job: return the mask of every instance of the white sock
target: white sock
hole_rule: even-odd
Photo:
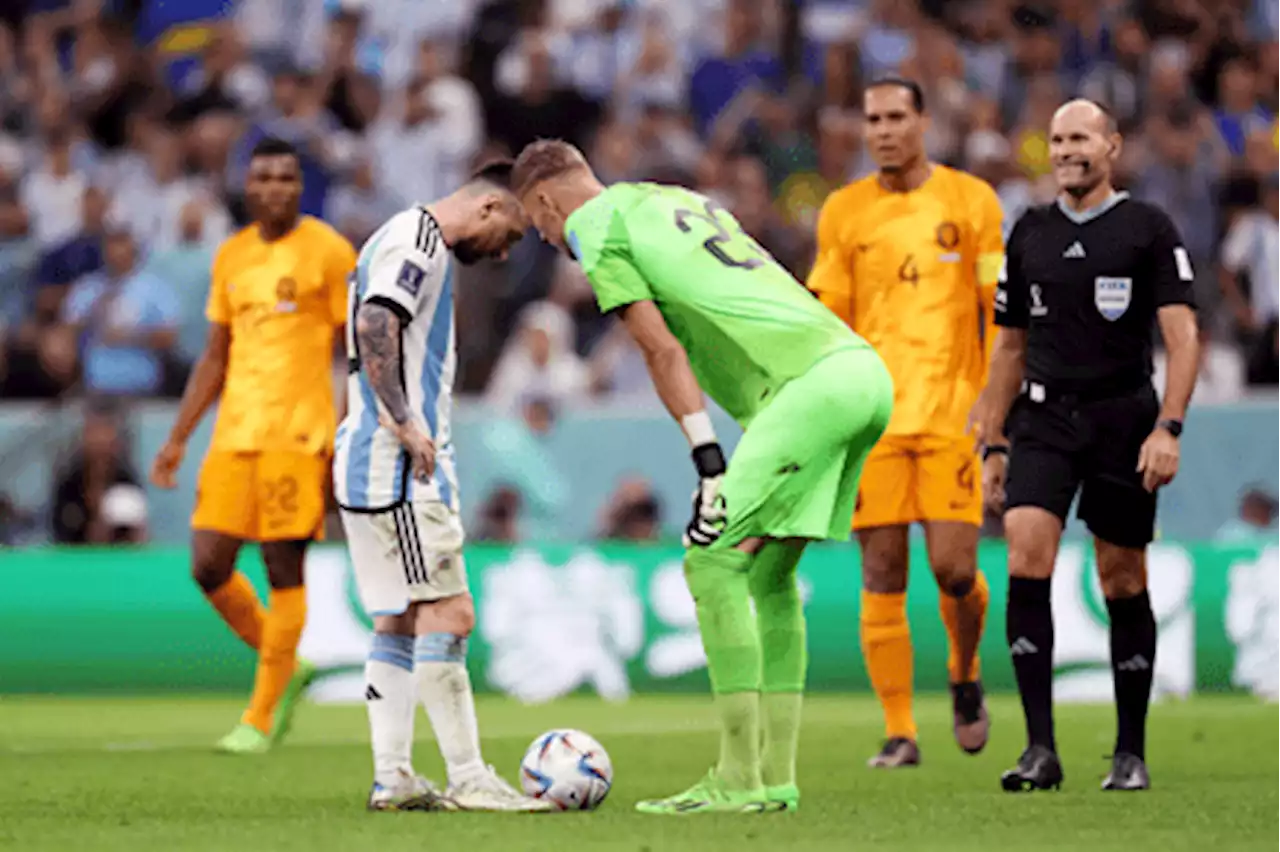
[[[413,673],[413,637],[379,633],[375,635],[365,668],[366,687],[365,696],[374,758],[375,782],[387,786],[394,785],[402,772],[412,773],[412,748],[416,707]]]
[[[486,771],[481,755],[471,682],[465,665],[466,637],[448,633],[430,633],[416,637],[414,649],[414,669],[420,699],[430,719],[442,756],[445,761],[450,785],[458,784]]]

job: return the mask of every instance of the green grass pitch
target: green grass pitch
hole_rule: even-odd
[[[801,751],[802,808],[798,814],[758,817],[653,817],[632,812],[635,799],[673,792],[699,777],[714,758],[714,716],[706,698],[638,698],[618,706],[580,697],[530,709],[489,697],[479,703],[486,757],[511,779],[526,743],[545,728],[578,727],[596,735],[612,754],[616,775],[612,794],[598,812],[539,815],[433,814],[368,814],[362,809],[371,772],[363,707],[302,707],[294,735],[286,746],[266,758],[228,758],[211,754],[207,746],[235,723],[241,704],[227,699],[92,699],[0,698],[0,849],[27,852],[139,852],[143,850],[228,852],[350,852],[354,850],[628,850],[636,852],[679,850],[984,850],[1275,850],[1277,846],[1278,708],[1237,696],[1157,705],[1152,712],[1149,751],[1154,787],[1148,794],[1104,794],[1097,789],[1111,745],[1113,719],[1110,707],[1060,707],[1059,740],[1068,781],[1060,793],[1009,795],[998,791],[997,774],[1016,758],[1023,739],[1016,701],[1004,696],[992,702],[993,740],[982,756],[966,757],[951,742],[947,700],[931,695],[918,702],[924,765],[914,770],[875,773],[863,765],[881,735],[878,708],[870,697],[817,697],[808,704]],[[418,770],[439,779],[442,767],[424,716],[419,714]]]

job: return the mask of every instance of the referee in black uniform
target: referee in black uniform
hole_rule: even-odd
[[[1008,241],[1006,263],[995,298],[995,318],[1000,327],[992,356],[988,385],[974,409],[973,428],[984,447],[984,495],[991,504],[1003,504],[1010,573],[1006,633],[1026,721],[1029,744],[1016,765],[1001,777],[1005,791],[1058,788],[1064,776],[1056,751],[1052,710],[1053,642],[1050,583],[1063,525],[1075,496],[1080,495],[1077,513],[1094,536],[1098,569],[1110,619],[1110,643],[1118,727],[1112,767],[1103,784],[1105,790],[1146,790],[1145,728],[1156,650],[1156,627],[1147,590],[1145,551],[1154,534],[1157,489],[1173,480],[1179,465],[1179,433],[1197,373],[1198,339],[1192,289],[1193,271],[1175,226],[1164,212],[1112,188],[1111,173],[1122,143],[1113,118],[1094,102],[1075,100],[1056,111],[1050,129],[1050,152],[1060,195],[1054,204],[1029,210],[1017,222]],[[1163,404],[1151,384],[1153,323],[1158,323],[1169,356]]]

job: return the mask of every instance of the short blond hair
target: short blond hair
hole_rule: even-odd
[[[526,146],[516,159],[511,176],[511,188],[518,198],[535,185],[570,172],[589,168],[585,156],[573,144],[557,139],[539,139]]]

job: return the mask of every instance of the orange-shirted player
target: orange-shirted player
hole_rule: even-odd
[[[929,561],[941,592],[941,612],[950,643],[949,668],[956,740],[966,752],[975,753],[985,746],[989,725],[984,705],[977,652],[988,601],[988,589],[975,561],[982,511],[980,465],[972,437],[966,434],[968,413],[984,383],[987,342],[991,340],[992,299],[1003,253],[1000,204],[991,186],[973,176],[929,162],[923,145],[927,120],[920,86],[910,80],[888,79],[870,85],[864,95],[866,141],[879,172],[836,191],[825,202],[818,224],[818,259],[806,286],[876,349],[891,371],[896,389],[892,419],[864,468],[854,522],[862,550],[861,637],[868,674],[886,715],[886,743],[868,764],[877,767],[911,766],[921,759],[912,707],[913,656],[904,602],[908,575],[908,526],[923,524]]]
[[[315,669],[295,657],[306,614],[303,562],[308,543],[322,534],[336,416],[331,369],[334,349],[347,309],[347,279],[357,260],[351,244],[328,225],[298,213],[302,182],[297,151],[283,140],[265,139],[252,150],[245,198],[255,222],[224,242],[214,259],[207,315],[211,325],[207,345],[190,378],[168,440],[154,461],[150,480],[161,488],[173,488],[189,437],[211,404],[220,401],[212,442],[200,472],[193,518],[193,576],[222,618],[259,656],[252,697],[239,725],[216,745],[219,751],[241,754],[263,753],[287,733],[293,709]],[[265,612],[250,582],[235,569],[237,553],[245,541],[259,542],[271,589]]]

